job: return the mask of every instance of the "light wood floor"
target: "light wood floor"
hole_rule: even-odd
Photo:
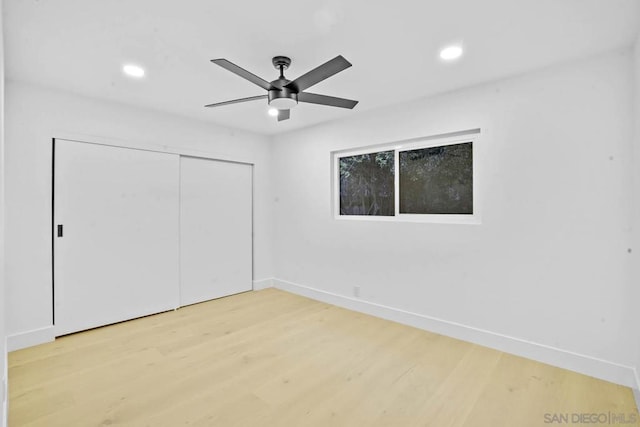
[[[272,289],[229,297],[149,317],[60,338],[54,342],[9,354],[9,426],[219,426],[350,426],[443,426],[481,427],[554,425],[549,417],[585,413],[615,413],[628,418],[637,411],[630,389],[464,342],[317,302]],[[605,425],[580,423],[563,425]]]

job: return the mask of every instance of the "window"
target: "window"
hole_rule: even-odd
[[[473,214],[473,183],[472,142],[404,151],[399,152],[400,175],[399,179],[400,197],[400,213],[417,214]]]
[[[394,206],[395,193],[394,174],[394,150],[377,152],[341,157],[339,161],[340,199],[340,215],[360,215],[393,216],[395,211]]]
[[[478,130],[465,132],[469,136],[443,137],[431,137],[385,145],[367,149],[333,152],[335,177],[334,198],[336,218],[348,219],[406,220],[410,221],[478,223],[477,203],[474,165],[474,143],[477,139]]]

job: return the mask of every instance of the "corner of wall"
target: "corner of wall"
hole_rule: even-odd
[[[5,169],[4,164],[4,49],[3,28],[2,19],[0,19],[0,175],[0,282],[0,372],[3,374],[0,382],[0,427],[7,426],[8,374],[7,349],[5,331],[5,291],[4,268],[4,211],[5,209],[4,196]],[[2,16],[2,3],[0,3],[0,16]]]
[[[633,70],[634,82],[634,101],[633,106],[634,112],[633,116],[635,121],[634,132],[632,170],[634,170],[633,183],[633,190],[632,237],[631,245],[632,251],[632,270],[631,274],[632,300],[632,310],[636,315],[635,323],[636,357],[636,380],[635,395],[638,408],[640,410],[640,326],[640,294],[640,30],[635,41]]]

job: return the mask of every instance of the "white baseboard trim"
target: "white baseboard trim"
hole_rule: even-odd
[[[2,373],[2,385],[3,389],[1,395],[2,393],[2,410],[0,413],[0,426],[5,427],[8,425],[8,362],[7,337],[1,337],[4,341],[4,349],[2,357],[4,358],[4,369]]]
[[[638,367],[637,366],[634,370],[636,382],[636,386],[632,387],[635,399],[637,410],[640,411],[640,372]]]
[[[633,391],[634,396],[637,410],[640,411],[640,390],[636,389],[632,389]]]
[[[267,278],[269,279],[254,280],[253,283],[253,290],[255,291],[264,289],[271,288],[275,285],[273,283],[274,279],[272,278]]]
[[[7,349],[9,352],[53,341],[55,340],[55,334],[54,325],[45,327],[7,336]]]
[[[397,309],[379,304],[328,292],[279,279],[273,279],[273,286],[279,289],[327,303],[436,333],[498,350],[590,376],[632,388],[636,388],[640,385],[634,368],[585,355],[493,332],[458,323]]]

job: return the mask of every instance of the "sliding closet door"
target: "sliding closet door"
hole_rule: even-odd
[[[186,305],[250,290],[252,289],[252,166],[243,164],[187,157],[181,157],[180,177],[180,295],[181,305]]]
[[[176,308],[179,304],[178,282],[179,236],[179,156],[175,155],[60,140],[55,140],[54,212],[54,311],[56,335],[61,335]]]

